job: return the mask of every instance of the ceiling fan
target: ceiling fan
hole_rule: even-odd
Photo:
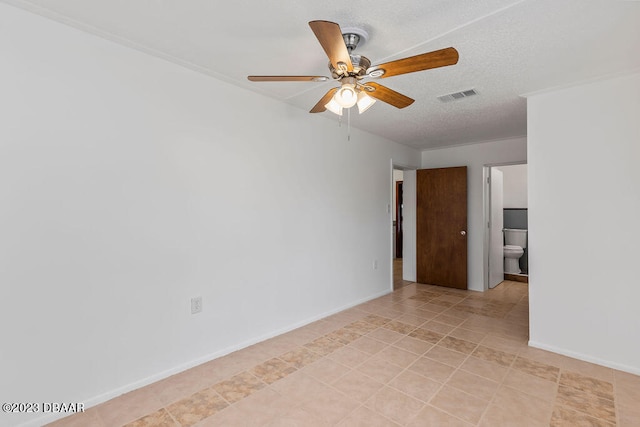
[[[368,58],[353,53],[359,42],[367,37],[366,31],[354,28],[342,31],[338,24],[330,21],[316,20],[308,23],[329,58],[329,68],[332,78],[340,82],[340,87],[330,89],[309,112],[317,113],[329,110],[341,116],[344,108],[350,108],[357,104],[360,113],[366,111],[377,99],[398,108],[404,108],[414,103],[413,99],[375,82],[362,82],[366,78],[383,78],[452,65],[458,63],[458,53],[455,48],[451,47],[372,66]],[[322,82],[330,80],[325,76],[293,76],[279,75],[277,76],[248,76],[249,80],[254,82],[299,81]]]

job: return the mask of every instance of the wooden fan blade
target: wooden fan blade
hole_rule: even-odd
[[[318,113],[323,112],[326,110],[325,106],[331,99],[334,95],[338,88],[332,88],[326,93],[310,111],[310,113]]]
[[[329,80],[329,78],[325,76],[248,76],[248,80],[256,82],[262,82],[285,81],[303,81],[324,82]]]
[[[383,78],[435,68],[457,64],[459,56],[457,50],[452,47],[447,48],[406,58],[377,65],[370,67],[367,71],[367,75],[377,70],[381,70],[385,73],[379,77]]]
[[[414,102],[414,99],[408,97],[387,87],[374,82],[368,82],[364,84],[365,88],[365,93],[372,97],[398,108],[404,108],[410,105]],[[375,89],[371,91],[367,89],[367,87]]]
[[[339,25],[332,22],[319,20],[309,22],[309,25],[323,48],[334,68],[338,71],[350,72],[353,71],[353,67],[348,50],[345,44]]]

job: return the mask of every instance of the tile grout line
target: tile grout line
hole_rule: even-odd
[[[498,390],[504,383],[510,369],[511,369],[517,358],[517,354],[515,354],[508,367],[506,365],[507,371],[499,382],[496,381],[497,385],[496,391],[492,395],[489,400],[480,417],[475,424],[476,426],[480,425],[487,412],[496,398]],[[488,332],[479,343],[477,343],[474,349],[456,369],[449,377],[448,380],[457,372],[461,370],[465,372],[469,371],[462,369],[462,366],[466,360],[473,356],[473,352],[479,348],[486,337],[489,336]],[[446,384],[447,383],[443,383],[440,388],[438,392],[434,393],[434,396],[429,400],[431,401]],[[443,411],[465,422],[468,422],[454,414],[451,414],[445,410]],[[467,319],[458,326],[459,327],[463,327]],[[468,298],[464,298],[466,299],[461,300],[457,305],[461,303]],[[468,393],[471,397],[477,397]],[[454,306],[449,309],[455,309],[455,304]],[[463,389],[459,391],[466,393]],[[469,373],[475,375],[477,375],[473,373],[469,372]],[[503,350],[493,349],[496,350],[501,351]],[[510,353],[504,352],[508,354]]]
[[[510,371],[513,369],[517,359],[520,355],[521,349],[519,349],[515,356],[509,365],[506,372],[501,381],[498,387],[509,387],[506,385],[504,385],[505,381],[508,376]],[[485,410],[482,415],[478,425],[480,424],[486,415],[489,408],[494,401],[497,395],[497,391],[492,398],[490,403]],[[557,385],[559,381],[559,375],[558,375],[555,381]],[[551,413],[548,421],[550,422],[552,417]],[[522,301],[524,297],[523,295],[518,302]],[[556,392],[557,394],[557,389]],[[555,396],[554,399],[555,401]],[[553,413],[553,408],[552,411]]]
[[[496,398],[498,390],[503,386],[506,379],[507,378],[510,371],[513,367],[518,356],[516,355],[510,363],[505,374],[502,378],[498,385],[498,387],[496,391],[491,398],[489,403],[483,412],[477,424],[475,425],[479,426],[483,420],[491,405],[492,405]],[[509,386],[504,386],[507,387]]]
[[[425,355],[440,343],[448,334],[442,336],[439,340],[434,343],[424,341],[432,344],[431,348],[420,355],[418,355],[418,359],[412,363],[405,367],[397,374],[384,384],[383,383],[383,387],[387,387],[392,389],[406,396],[424,403],[423,404],[423,407],[429,405],[434,396],[438,394],[440,390],[444,387],[445,383],[440,383],[439,387],[429,399],[426,403],[425,401],[409,395],[403,391],[396,388],[389,384],[405,372],[410,371],[409,368],[415,364],[417,360],[423,357],[426,357],[436,362],[441,363],[432,359]],[[448,310],[448,308],[442,312],[438,313],[437,312],[435,317],[427,320],[421,324],[417,326],[415,326],[413,330],[406,334],[404,333],[405,337],[410,337],[410,333],[414,332],[418,329],[422,329],[421,327],[430,322]],[[420,411],[418,411],[415,415],[410,418],[404,425],[411,423],[418,415]],[[388,346],[393,346],[398,349],[394,344],[400,341],[402,339],[398,339],[392,343],[388,343]],[[425,302],[421,305],[415,306],[418,308],[425,305],[430,302]],[[459,367],[450,374],[449,378],[457,371]],[[465,362],[469,355],[464,358]],[[419,339],[420,338],[411,337],[415,339]],[[464,361],[459,364],[460,367]],[[363,375],[372,378],[366,374]],[[411,299],[409,297],[404,299]],[[422,376],[418,373],[415,374]],[[453,331],[457,327],[454,327]],[[430,378],[425,377],[424,378],[428,379]],[[408,351],[403,349],[401,350]],[[435,381],[431,379],[429,380]],[[459,419],[461,418],[455,417]]]
[[[449,379],[453,377],[461,368],[464,363],[471,357],[473,352],[481,345],[478,342],[475,346],[473,351],[467,354],[463,361],[456,367],[453,372],[449,375],[445,381],[441,383],[439,388],[435,391],[426,404],[430,406],[446,413],[466,423],[467,421],[463,419],[456,414],[452,414],[447,411],[432,404],[431,401],[442,391]],[[443,313],[451,309],[466,299],[468,298],[466,297],[458,303],[444,311]],[[466,319],[450,332],[450,333],[456,330],[457,327],[461,327],[466,321]],[[445,338],[448,334],[443,336],[438,342],[434,344],[434,347]],[[411,421],[415,420],[418,414],[416,414]],[[481,421],[482,414],[477,424]],[[462,389],[461,392],[466,393]],[[488,408],[488,404],[486,410]]]
[[[376,313],[362,309],[362,316],[354,318],[357,320],[352,320],[332,331],[319,336],[314,339],[303,344],[296,344],[297,348],[276,356],[271,356],[258,364],[235,373],[229,377],[210,386],[204,388],[192,394],[191,395],[201,392],[208,389],[212,389],[221,398],[228,403],[228,408],[247,398],[256,392],[266,388],[270,388],[271,384],[275,383],[289,375],[288,373],[284,377],[278,378],[270,384],[265,381],[252,372],[253,369],[273,359],[277,359],[282,361],[289,366],[294,367],[297,371],[317,361],[325,359],[332,360],[328,356],[339,349],[334,349],[325,354],[314,351],[310,348],[306,347],[306,345],[325,337],[337,342],[337,340],[327,336],[343,329],[356,322],[361,321],[365,318]],[[246,372],[264,386],[254,391],[234,402],[230,402],[219,393],[214,387],[219,384],[229,380],[232,378]],[[391,318],[385,318],[390,320],[381,325],[371,324],[378,327],[375,329],[365,333],[355,332],[358,337],[346,343],[342,343],[342,348],[346,347],[355,341],[363,337],[367,337],[373,331],[383,328],[397,333],[401,333],[405,337],[409,337],[410,332],[411,333],[432,321],[439,323],[435,319],[440,316],[445,315],[447,311],[455,308],[456,306],[469,298],[469,296],[466,296],[454,304],[445,308],[442,312],[436,313],[434,317],[426,320],[419,325],[413,325],[402,322],[396,319],[408,314],[406,312]],[[429,350],[417,355],[417,359],[405,367],[394,376],[390,378],[387,382],[383,384],[383,387],[388,387],[405,395],[424,403],[426,405],[433,406],[430,403],[435,396],[440,392],[446,383],[446,381],[442,383],[438,389],[427,402],[409,395],[402,391],[390,385],[389,385],[392,381],[405,372],[409,371],[409,368],[414,365],[416,361],[423,357],[430,359],[439,363],[442,363],[425,355],[443,341],[445,337],[451,336],[450,334],[459,328],[465,329],[464,325],[469,318],[469,317],[463,319],[457,318],[463,320],[456,325],[444,324],[453,328],[445,334],[438,332],[437,333],[442,336],[438,341],[434,343],[428,341],[424,341],[432,345]],[[292,363],[286,361],[280,357],[298,349],[304,349],[318,356],[318,359],[298,367]],[[462,366],[466,360],[468,360],[475,350],[481,346],[482,341],[486,339],[492,333],[495,337],[495,332],[487,332],[480,341],[480,343],[476,343],[455,337],[451,337],[475,344],[474,348],[470,353],[466,353],[457,352],[461,354],[465,354],[465,358],[455,367],[453,372],[449,376],[447,380],[451,378],[456,372],[460,371]],[[411,331],[404,333],[388,328],[383,327],[393,321],[395,321],[412,327]],[[385,344],[387,348],[392,347],[403,351],[407,351],[415,355],[416,353],[402,348],[395,345],[399,342],[402,338],[392,342],[385,342],[370,336],[369,338]],[[444,296],[457,295],[459,294],[445,292],[442,294],[411,308],[419,309],[428,304],[434,304],[430,301]],[[189,396],[177,400],[158,410],[166,410],[174,421],[177,421],[174,416],[167,408],[175,403],[185,399]],[[512,369],[522,350],[521,348],[515,355],[508,368],[508,372]],[[479,422],[481,421],[492,402],[494,401],[496,393],[494,393],[482,414]],[[348,367],[350,372],[356,370],[366,362],[364,361],[352,367]],[[364,401],[341,419],[343,419],[359,408],[366,405]],[[381,350],[370,354],[367,353],[368,357],[366,361],[374,357],[383,350]],[[398,305],[412,297],[405,297],[391,305]],[[322,383],[338,391],[333,385],[316,378],[318,380]],[[503,385],[507,376],[506,374],[498,384],[498,388]],[[559,384],[560,374],[560,370],[556,379],[556,384]],[[457,351],[442,345],[441,347],[451,351]],[[401,313],[401,311],[387,308],[387,313],[389,310]],[[372,378],[365,373],[359,372],[369,378]],[[521,296],[518,302],[523,300],[525,296]],[[473,315],[476,313],[469,313],[463,310],[463,312]],[[472,329],[466,329],[472,332],[477,332]],[[509,311],[513,310],[517,304],[516,304]],[[484,315],[482,316],[491,318],[493,317]],[[499,334],[498,338],[505,335]],[[395,366],[401,368],[401,366],[393,364]],[[618,412],[616,404],[616,415]],[[466,391],[460,390],[461,391],[468,394]],[[371,313],[366,316],[365,313]],[[453,315],[449,315],[452,317],[457,317]],[[506,337],[503,339],[512,339]],[[342,378],[345,374],[338,378]],[[413,420],[417,414],[411,419]],[[386,300],[384,305],[387,305]],[[350,330],[347,332],[354,332]],[[509,353],[498,350],[508,354]],[[507,315],[507,312],[503,317]],[[615,375],[614,380],[615,382]]]
[[[382,388],[387,387],[396,391],[410,398],[423,402],[423,406],[430,404],[422,400],[414,397],[407,394],[403,391],[396,388],[389,384],[403,373],[409,370],[409,367],[413,365],[415,361],[414,362],[405,367],[397,374],[389,379],[386,383],[382,383]],[[425,324],[434,319],[427,320],[419,325],[410,325],[415,327],[408,333],[402,333],[408,338],[410,333],[418,329]],[[408,351],[394,345],[402,339],[399,339],[390,343],[384,342],[388,347],[392,347],[397,348],[404,351]],[[443,335],[437,342],[432,345],[431,349],[430,349],[418,356],[418,358],[424,357],[425,354],[434,347],[447,335]],[[364,407],[368,409],[365,405],[367,401],[363,402],[356,408],[348,414],[341,419],[345,419],[350,413],[352,413],[360,407]],[[358,372],[361,374],[375,381],[377,381],[376,379],[363,372]],[[384,328],[384,326],[395,320],[394,318],[384,324],[379,326],[380,327],[376,329]],[[361,366],[366,362],[362,362],[351,369],[352,370],[357,370],[357,367]],[[369,359],[373,357],[379,353],[384,350],[380,350],[380,351],[370,355]],[[408,297],[393,305],[400,304],[401,301],[411,298]],[[387,418],[384,414],[380,414],[376,411],[377,414]],[[415,418],[418,414],[416,413],[409,422]],[[324,383],[327,385],[335,389],[333,385]],[[391,329],[386,328],[384,329],[390,330],[394,332],[398,332]],[[442,384],[438,390],[442,388],[444,384]],[[436,317],[441,315],[437,313]],[[394,365],[401,368],[402,366]],[[363,337],[368,335],[366,333]],[[397,317],[402,317],[401,315]],[[399,321],[397,322],[404,323]],[[425,303],[421,305],[425,305]],[[455,326],[454,328],[453,330],[455,330]],[[434,395],[438,393],[436,392]],[[415,307],[421,307],[420,306]],[[376,338],[370,338],[375,339]],[[431,344],[433,343],[428,343]],[[415,354],[417,353],[412,353]],[[435,359],[430,359],[433,360]],[[391,362],[390,363],[394,364]]]
[[[616,404],[615,405],[615,401],[614,400],[614,405],[616,418],[616,426],[621,424],[622,421],[620,411],[620,405]],[[617,395],[618,389],[617,382],[618,380],[614,370],[612,373],[613,381],[612,380],[613,390],[613,395],[614,399]]]

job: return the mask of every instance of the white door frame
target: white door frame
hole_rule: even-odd
[[[390,267],[390,289],[393,290],[394,281],[393,274],[393,261],[395,255],[393,249],[394,230],[393,225],[393,216],[390,209],[394,209],[394,202],[393,193],[395,185],[393,174],[393,169],[401,170],[405,172],[410,171],[416,171],[420,167],[410,166],[394,162],[391,158],[390,167],[390,184],[389,203],[387,207],[389,218],[389,223],[391,231],[389,234],[389,243],[391,254],[389,259]],[[405,263],[405,258],[410,257],[415,258],[415,227],[411,236],[411,227],[409,223],[409,233],[403,232],[403,280],[415,281],[415,260]],[[406,225],[410,222],[411,216],[411,212],[407,212],[410,218],[405,217],[402,224]],[[403,190],[403,203],[407,194],[406,187]],[[413,240],[413,247],[410,246]],[[415,200],[415,195],[412,196]]]
[[[489,222],[489,252],[488,287],[492,288],[496,286],[504,280],[504,239],[503,235],[504,223],[504,219],[503,214],[504,210],[503,195],[504,197],[503,184],[503,173],[499,168],[493,167],[488,169],[490,170],[488,183],[490,191]]]
[[[517,162],[500,163],[490,164],[485,164],[483,167],[483,214],[484,222],[483,220],[484,228],[484,263],[483,280],[484,284],[483,288],[486,292],[489,288],[489,276],[490,272],[489,267],[490,235],[491,216],[490,207],[490,184],[488,180],[490,176],[490,168],[493,167],[519,165],[527,164],[526,160]]]

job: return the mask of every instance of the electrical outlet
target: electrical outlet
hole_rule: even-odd
[[[196,314],[201,312],[202,310],[202,297],[193,297],[195,298],[191,298],[191,314]]]
[[[376,270],[377,270],[378,266],[378,260],[374,260],[373,263],[373,269]]]

